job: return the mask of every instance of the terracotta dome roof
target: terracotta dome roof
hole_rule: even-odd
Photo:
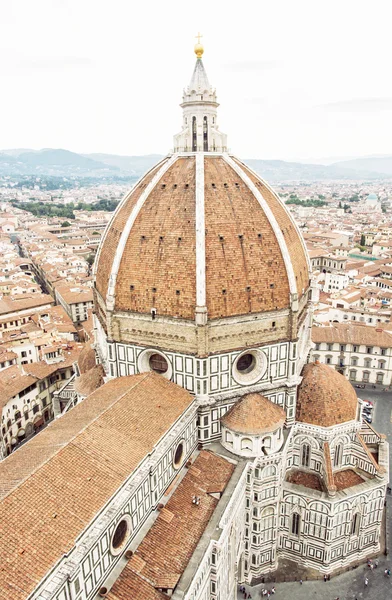
[[[358,402],[355,390],[346,378],[328,365],[317,363],[306,364],[302,373],[303,379],[298,390],[296,420],[307,423],[324,427],[328,427],[356,419]]]
[[[241,433],[255,435],[273,431],[284,424],[286,417],[284,409],[258,393],[251,393],[243,396],[221,419],[221,423],[229,429]]]
[[[100,364],[93,367],[93,368],[76,378],[75,383],[75,389],[77,392],[79,394],[86,397],[100,387],[104,382],[104,377],[105,373],[102,365]]]
[[[205,306],[209,319],[290,308],[291,299],[297,295],[299,300],[308,288],[309,282],[308,262],[305,247],[299,231],[284,204],[267,184],[240,161],[226,154],[183,153],[169,156],[147,173],[123,200],[107,227],[98,252],[95,268],[97,294],[111,310],[150,314],[151,308],[156,308],[158,315],[194,320],[196,306]]]
[[[91,369],[96,366],[96,355],[94,350],[91,346],[91,342],[87,342],[83,348],[79,356],[78,361],[78,366],[81,374],[85,373]]]

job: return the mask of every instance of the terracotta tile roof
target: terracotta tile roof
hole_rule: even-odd
[[[103,366],[100,364],[93,367],[93,368],[77,377],[75,381],[75,389],[77,392],[79,394],[86,397],[103,385],[105,372]]]
[[[39,361],[41,362],[32,363],[24,365],[23,366],[24,371],[28,374],[32,375],[38,379],[43,379],[49,376],[57,371],[62,365],[62,363],[49,364],[44,361]]]
[[[88,341],[84,346],[79,356],[78,361],[78,366],[81,374],[85,373],[96,366],[96,355],[95,350],[91,347],[92,341]]]
[[[389,348],[392,344],[392,336],[379,327],[373,327],[366,325],[350,323],[335,324],[327,327],[312,327],[312,341],[316,343],[320,343],[324,342],[328,343],[351,344],[358,345],[375,346]]]
[[[279,427],[283,425],[286,419],[286,414],[284,409],[258,393],[252,393],[244,395],[239,401],[237,401],[233,406],[221,419],[221,423],[226,427],[237,432],[249,434],[256,434],[274,431]]]
[[[100,251],[99,262],[99,266],[96,277],[96,289],[104,300],[106,297],[110,272],[114,258],[116,249],[120,240],[121,234],[131,213],[139,198],[152,179],[158,169],[157,165],[140,180],[140,181],[130,192],[127,196],[125,201],[114,214],[107,227],[106,236]]]
[[[0,546],[0,598],[25,599],[43,577],[63,555],[73,547],[75,540],[84,530],[99,511],[170,427],[193,401],[191,395],[180,387],[153,373],[148,373],[111,380],[66,414],[50,424],[40,433],[0,463],[0,526],[2,542]]]
[[[61,284],[56,285],[56,292],[68,305],[72,304],[86,302],[93,302],[93,292],[91,287],[73,284],[63,284],[59,283]]]
[[[357,473],[351,469],[344,469],[346,470],[339,471],[334,473],[334,482],[337,490],[340,491],[359,484],[364,482],[364,479]]]
[[[37,379],[29,375],[23,375],[21,370],[18,365],[11,365],[0,372],[0,407],[4,407],[9,400],[30,386],[37,383]]]
[[[303,379],[298,389],[296,419],[298,421],[324,427],[329,427],[341,423],[356,419],[357,414],[358,400],[355,390],[345,377],[329,366],[315,362],[305,365],[302,373]]]
[[[209,319],[287,308],[290,306],[289,282],[285,261],[275,233],[268,217],[252,191],[221,156],[205,156],[204,161],[204,182],[206,301]],[[115,294],[115,309],[147,314],[154,306],[159,314],[194,320],[196,304],[196,169],[194,156],[181,156],[173,163],[149,194],[133,225],[126,241],[117,276]],[[291,216],[274,192],[245,166],[241,162],[241,167],[260,191],[276,219],[286,242],[300,298],[309,285],[309,276],[305,251]],[[97,261],[96,292],[105,300],[110,272],[121,235],[133,208],[153,176],[150,172],[131,192],[110,223]]]
[[[297,470],[291,470],[286,477],[286,481],[293,484],[302,486],[319,491],[323,491],[323,486],[320,477],[314,473]]]
[[[155,589],[152,584],[139,575],[126,565],[120,576],[119,582],[114,585],[107,597],[107,600],[168,600],[169,596]]]
[[[125,598],[125,590],[129,584],[130,576],[132,572],[150,583],[152,588],[161,587],[174,589],[189,562],[196,547],[218,503],[217,499],[208,494],[208,487],[224,490],[234,470],[234,466],[223,458],[206,451],[202,451],[178,486],[166,505],[165,512],[162,511],[133,556],[113,586],[108,596],[108,600],[117,600],[117,598]],[[195,495],[200,498],[200,505],[193,504],[192,499]],[[151,600],[156,597],[147,594],[142,600]],[[172,519],[167,519],[167,511],[173,515]],[[135,579],[130,580],[136,583]]]
[[[47,304],[54,304],[54,300],[51,295],[39,294],[38,293],[29,297],[24,294],[20,296],[7,297],[0,300],[0,314],[3,315],[16,312],[19,310],[24,310],[41,306]]]
[[[301,298],[304,292],[309,286],[309,274],[306,256],[300,237],[295,227],[293,218],[284,204],[273,190],[259,177],[250,172],[244,163],[237,161],[244,169],[259,190],[271,209],[277,221],[280,228],[283,233],[294,271],[296,281],[298,290],[298,297]]]

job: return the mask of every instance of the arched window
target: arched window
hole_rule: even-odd
[[[256,555],[253,554],[252,557],[252,561],[251,559],[252,565],[256,565]]]
[[[299,535],[300,527],[300,517],[298,513],[294,513],[292,514],[291,527],[291,533],[295,535]]]
[[[340,443],[335,446],[334,462],[334,467],[336,467],[340,466],[343,452],[343,448],[341,443]]]
[[[253,444],[251,439],[247,438],[243,438],[241,441],[241,449],[244,450],[248,450],[252,451],[253,449]]]
[[[197,135],[196,116],[192,117],[192,151],[195,152],[197,151]]]
[[[353,516],[351,524],[351,535],[358,535],[359,531],[360,523],[360,515],[359,513],[355,513]]]
[[[204,116],[203,123],[203,149],[206,153],[208,150],[208,123],[207,116]]]
[[[305,467],[309,467],[310,461],[310,448],[309,444],[303,444],[302,446],[301,459],[301,465]]]

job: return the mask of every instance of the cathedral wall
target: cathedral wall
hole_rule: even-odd
[[[140,541],[140,537],[145,535],[144,530],[152,525],[154,512],[164,493],[181,471],[187,460],[197,446],[196,408],[193,404],[166,434],[151,454],[147,456],[116,493],[112,500],[97,516],[68,555],[37,589],[34,599],[48,598],[45,592],[51,591],[50,599],[59,600],[90,600],[96,596],[98,590],[104,583],[127,549],[135,549]],[[113,536],[121,521],[127,521],[128,532],[118,552],[113,546]],[[182,443],[182,453],[180,461],[175,460],[176,451]]]
[[[362,560],[366,557],[377,553],[380,548],[380,534],[385,492],[385,484],[378,485],[373,479],[365,492],[366,483],[339,494],[335,498],[326,500],[325,494],[318,493],[318,499],[312,490],[301,491],[293,490],[298,486],[290,486],[290,490],[284,490],[279,512],[279,530],[278,551],[279,555],[298,562],[304,566],[318,569],[323,573],[330,573],[334,570]]]
[[[205,331],[202,344],[195,322],[182,319],[177,320],[163,317],[158,314],[153,320],[152,315],[123,312],[108,313],[108,329],[110,333],[109,337],[115,341],[140,345],[150,345],[152,341],[159,342],[159,347],[164,351],[185,352],[203,357],[208,354],[219,353],[261,344],[272,343],[278,340],[290,340],[292,331],[290,314],[288,310],[282,311],[273,311],[250,316],[244,315],[227,319],[216,319],[208,321],[206,326],[199,328]],[[296,341],[298,333],[294,330],[292,340]]]
[[[246,490],[245,535],[245,544],[244,581],[250,582],[268,572],[276,569],[277,563],[278,510],[278,503],[283,475],[282,466],[282,452],[275,455],[256,459],[248,472]]]
[[[192,393],[204,395],[212,395],[234,391],[248,391],[251,385],[263,385],[267,388],[271,387],[271,382],[277,387],[296,375],[297,358],[296,344],[285,341],[259,347],[249,348],[249,352],[255,352],[259,358],[260,367],[258,379],[254,381],[247,378],[240,379],[235,367],[236,360],[244,351],[235,351],[200,359],[190,354],[163,351],[160,345],[155,345],[156,350],[166,359],[169,366],[170,379]],[[124,376],[146,371],[142,361],[142,354],[146,349],[153,350],[154,346],[143,346],[107,341],[108,353],[109,377]]]

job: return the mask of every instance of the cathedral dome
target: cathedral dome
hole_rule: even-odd
[[[316,362],[305,365],[302,373],[303,379],[298,390],[296,420],[302,422],[323,427],[328,427],[357,419],[358,400],[355,390],[346,378],[335,370],[327,365]]]
[[[96,290],[106,308],[116,311],[149,314],[155,309],[157,315],[193,320],[198,309],[204,310],[210,319],[287,309],[308,290],[309,276],[306,252],[301,236],[285,206],[267,183],[239,160],[225,153],[198,153],[178,153],[167,157],[143,177],[122,202],[108,226],[101,245],[96,263]]]

